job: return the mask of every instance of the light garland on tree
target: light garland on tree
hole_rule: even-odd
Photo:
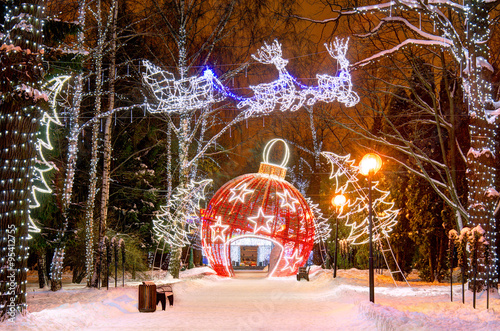
[[[36,107],[41,114],[40,127],[39,133],[44,132],[44,138],[40,138],[38,133],[36,139],[35,146],[37,153],[36,163],[33,167],[32,183],[31,188],[31,198],[28,205],[31,210],[40,206],[37,197],[37,192],[42,193],[51,193],[52,191],[45,178],[45,174],[54,169],[54,165],[46,160],[43,150],[53,150],[50,140],[51,123],[61,125],[55,109],[55,97],[60,91],[64,83],[67,79],[63,77],[59,79],[56,78],[48,82],[46,88],[49,92],[49,96],[45,93],[24,85],[16,89],[16,93],[22,94],[32,98],[36,102],[41,99],[46,101],[50,101],[50,109],[51,113],[47,112],[40,107]],[[40,230],[28,214],[29,232],[40,232]],[[13,119],[12,115],[1,115],[2,119]],[[11,145],[13,150],[19,147],[24,148],[28,147],[23,144],[22,146]],[[14,164],[21,164],[20,160],[14,160]],[[13,134],[21,134],[14,130]],[[2,183],[6,180],[1,179]],[[32,237],[28,235],[28,239]],[[11,183],[14,181],[10,179]]]
[[[212,179],[207,179],[198,182],[192,181],[186,185],[177,187],[170,201],[165,205],[160,207],[160,212],[153,221],[153,231],[156,239],[159,243],[163,240],[172,248],[180,248],[192,244],[193,236],[199,232],[200,201],[205,199],[205,191],[208,185],[212,183]]]
[[[354,194],[356,195],[356,199],[349,199],[339,212],[338,219],[345,219],[345,225],[351,227],[350,233],[347,239],[352,245],[360,245],[368,242],[368,198],[364,190],[358,182],[358,176],[359,171],[358,167],[354,166],[354,160],[350,160],[350,155],[344,156],[339,156],[330,152],[323,152],[322,155],[326,157],[332,167],[330,178],[336,181],[335,195],[341,194],[347,196]],[[397,217],[399,210],[394,209],[394,203],[386,201],[391,192],[380,190],[377,186],[378,182],[372,182],[372,191],[375,197],[373,201],[374,218],[373,239],[375,241],[388,236],[397,223]]]
[[[29,238],[28,230],[36,230],[29,217],[29,208],[33,203],[32,188],[36,165],[37,129],[44,111],[38,104],[43,100],[47,100],[47,95],[38,89],[43,84],[38,80],[43,72],[42,61],[44,51],[42,45],[36,42],[43,39],[43,26],[44,6],[26,3],[18,4],[12,0],[1,4],[6,8],[3,27],[5,34],[0,36],[2,40],[0,50],[4,63],[12,63],[1,68],[4,91],[0,96],[0,104],[4,108],[0,116],[0,138],[2,142],[0,177],[0,193],[2,197],[0,201],[0,220],[3,225],[1,239],[2,243],[0,277],[1,298],[0,303],[1,310],[0,317],[12,321],[19,314],[26,310],[26,286],[27,260],[29,255],[27,242]],[[18,155],[25,157],[19,160]]]
[[[468,171],[473,171],[472,175],[468,176],[469,188],[468,194],[469,212],[469,219],[470,223],[488,230],[487,239],[491,245],[491,264],[494,266],[488,276],[486,270],[490,268],[484,264],[484,260],[480,259],[478,276],[479,280],[498,281],[497,258],[497,238],[496,220],[493,213],[496,201],[499,195],[495,188],[496,178],[495,158],[497,157],[495,136],[498,130],[497,117],[488,112],[487,107],[492,104],[491,90],[492,86],[490,82],[485,80],[482,72],[486,69],[493,71],[486,59],[489,58],[489,50],[486,42],[489,38],[489,18],[484,1],[470,0],[465,3],[466,18],[469,25],[468,31],[470,42],[469,46],[475,50],[475,55],[467,53],[468,72],[465,73],[466,79],[465,89],[469,103],[469,115],[472,120],[469,125],[471,142],[471,146],[467,154]]]
[[[290,74],[286,69],[288,61],[282,58],[281,44],[276,40],[270,45],[265,43],[263,47],[257,51],[257,55],[251,55],[255,60],[263,64],[271,64],[275,66],[279,74],[278,80],[268,83],[264,83],[250,87],[254,93],[253,97],[247,98],[239,102],[237,106],[240,109],[244,109],[247,118],[255,114],[267,114],[275,110],[286,111],[296,111],[305,105],[311,106],[318,102],[331,102],[338,101],[349,107],[353,106],[359,102],[359,97],[352,89],[351,77],[348,70],[349,62],[345,57],[348,46],[348,40],[335,40],[331,45],[325,44],[328,52],[337,62],[340,68],[338,76],[322,75],[317,75],[318,85],[310,87],[300,83],[294,78]]]

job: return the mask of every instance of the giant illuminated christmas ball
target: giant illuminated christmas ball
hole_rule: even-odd
[[[242,238],[257,238],[269,240],[275,245],[270,255],[269,276],[287,276],[296,274],[298,268],[306,263],[313,246],[315,234],[314,216],[306,200],[296,188],[285,180],[286,170],[285,166],[289,156],[289,148],[282,139],[274,139],[267,144],[264,150],[264,161],[260,165],[259,172],[240,176],[230,181],[218,190],[209,203],[206,209],[202,211],[202,246],[212,268],[221,276],[234,276],[230,253],[231,243]],[[283,142],[285,153],[283,162],[279,165],[269,163],[269,152],[277,142]]]

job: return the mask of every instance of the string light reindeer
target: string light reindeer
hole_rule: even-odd
[[[337,39],[333,42],[325,45],[330,56],[336,60],[339,66],[338,76],[331,76],[327,74],[317,74],[318,86],[307,86],[302,84],[292,77],[286,68],[288,60],[283,59],[282,54],[281,44],[276,40],[270,45],[266,43],[257,51],[257,55],[251,55],[255,60],[263,64],[271,64],[275,66],[278,71],[278,79],[270,83],[264,83],[250,87],[254,95],[239,102],[237,106],[240,109],[245,109],[247,118],[254,114],[265,113],[269,113],[276,110],[285,111],[295,111],[301,108],[304,104],[311,106],[318,102],[330,102],[339,101],[349,107],[353,106],[359,102],[359,97],[352,89],[351,76],[349,72],[349,62],[345,56],[348,48],[348,39],[344,40]]]

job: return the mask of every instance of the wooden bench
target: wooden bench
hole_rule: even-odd
[[[172,286],[167,284],[163,285],[157,285],[153,282],[149,281],[146,281],[142,284],[149,286],[155,286],[154,292],[152,292],[156,294],[155,300],[155,302],[157,306],[160,301],[162,305],[162,310],[165,310],[166,306],[166,299],[168,298],[170,307],[171,306],[173,306],[174,301],[174,297],[173,293]]]
[[[174,300],[174,296],[173,292],[172,287],[171,285],[159,285],[156,290],[157,296],[156,304],[158,304],[160,301],[162,305],[162,310],[165,310],[166,304],[166,298],[168,298],[170,307],[171,306],[173,306]]]
[[[309,281],[309,273],[310,267],[299,267],[297,275],[297,281],[299,281],[303,278]]]

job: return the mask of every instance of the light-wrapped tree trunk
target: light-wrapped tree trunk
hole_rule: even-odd
[[[47,96],[42,93],[39,84],[42,74],[42,62],[43,52],[42,27],[44,15],[44,1],[31,0],[33,1],[6,1],[5,32],[0,49],[0,82],[2,98],[0,104],[0,221],[1,237],[0,302],[0,320],[13,318],[26,310],[26,280],[28,249],[28,230],[30,222],[29,211],[35,166],[37,134],[42,112],[41,107]]]

